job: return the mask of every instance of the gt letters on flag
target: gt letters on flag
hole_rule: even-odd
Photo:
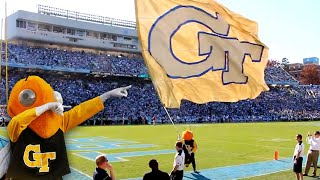
[[[136,0],[136,15],[139,38],[141,43],[142,51],[143,56],[156,90],[164,106],[170,108],[176,108],[180,107],[181,100],[184,99],[197,103],[205,103],[213,101],[226,102],[234,102],[250,98],[256,98],[261,92],[269,89],[264,80],[264,72],[268,57],[268,48],[258,39],[258,27],[257,23],[229,10],[214,0]]]

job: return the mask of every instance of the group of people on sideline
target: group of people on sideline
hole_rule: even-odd
[[[176,144],[175,146],[177,151],[175,156],[173,164],[173,168],[169,177],[168,173],[159,170],[158,163],[155,159],[152,159],[149,163],[149,167],[151,168],[151,172],[145,174],[143,178],[143,180],[182,180],[183,178],[183,172],[185,165],[185,154],[183,150],[183,143],[181,142],[176,142]]]
[[[177,151],[175,155],[173,164],[173,168],[170,174],[170,175],[167,173],[160,170],[159,167],[157,160],[153,159],[149,161],[149,167],[151,168],[151,172],[147,173],[143,176],[143,180],[182,180],[184,171],[185,163],[186,156],[183,148],[184,144],[180,141],[176,141],[175,147]],[[96,180],[115,180],[115,174],[113,168],[111,164],[109,164],[107,157],[103,155],[100,155],[96,157],[96,164],[97,166],[95,171],[93,175],[93,179]],[[199,172],[194,169],[194,170],[197,174]],[[108,173],[107,171],[109,171],[109,175]]]
[[[297,143],[294,150],[293,159],[293,171],[295,172],[297,180],[303,180],[303,176],[309,176],[309,172],[312,165],[313,169],[312,177],[317,177],[317,168],[320,146],[320,131],[315,131],[313,136],[309,131],[306,138],[306,143],[310,145],[307,153],[306,160],[307,158],[305,170],[303,174],[303,164],[304,148],[303,137],[300,133],[296,135],[296,139]],[[153,159],[149,161],[149,167],[151,168],[151,172],[147,173],[143,176],[143,180],[182,180],[185,166],[187,166],[192,162],[194,172],[198,173],[195,168],[195,160],[193,159],[192,161],[188,162],[188,158],[192,157],[186,150],[186,144],[182,141],[177,141],[175,145],[176,151],[173,164],[173,168],[170,175],[167,173],[160,170],[157,160]],[[110,165],[106,156],[101,155],[96,158],[96,163],[97,167],[94,173],[93,178],[95,180],[115,180],[115,174],[111,164]],[[105,171],[108,170],[109,174]],[[194,153],[193,157],[194,158]]]
[[[317,167],[319,154],[320,146],[320,133],[319,131],[315,131],[314,135],[313,135],[309,132],[306,138],[306,142],[310,145],[307,155],[307,160],[305,169],[304,174],[302,170],[304,151],[304,147],[303,138],[301,134],[297,134],[296,137],[297,143],[294,150],[293,159],[294,164],[293,165],[293,171],[295,172],[297,180],[303,180],[303,176],[308,176],[311,166],[313,166],[314,171],[313,169],[312,177],[316,177],[317,175]]]

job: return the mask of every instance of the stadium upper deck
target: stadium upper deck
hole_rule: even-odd
[[[57,44],[88,48],[135,53],[139,53],[140,51],[137,34],[135,27],[135,22],[88,14],[57,8],[40,5],[38,5],[38,13],[31,12],[20,10],[12,14],[8,18],[8,39],[11,41],[28,41],[40,43]]]

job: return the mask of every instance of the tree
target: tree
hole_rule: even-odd
[[[286,70],[288,70],[289,59],[287,58],[283,58],[281,61],[281,67],[285,69]]]
[[[312,84],[316,85],[320,85],[320,66],[318,65],[312,64],[310,65],[305,65],[301,73],[300,74],[300,82],[307,85]]]
[[[269,59],[267,63],[267,66],[270,67],[276,67],[280,65],[280,62],[278,60],[270,59]]]
[[[285,65],[289,64],[289,62],[288,58],[283,58],[282,60],[282,64]]]

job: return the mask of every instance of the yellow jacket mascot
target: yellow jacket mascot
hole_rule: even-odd
[[[127,97],[127,90],[131,87],[118,88],[103,94],[97,97],[82,103],[68,111],[64,112],[62,96],[57,92],[44,80],[37,76],[30,76],[16,83],[11,92],[7,109],[8,113],[12,118],[8,125],[7,129],[10,140],[11,148],[11,157],[6,176],[10,178],[27,180],[38,179],[44,179],[48,180],[53,179],[62,179],[62,177],[70,172],[64,137],[64,133],[80,124],[104,109],[104,102],[111,97]]]
[[[195,173],[198,173],[198,171],[196,171],[196,164],[195,157],[195,153],[197,150],[197,144],[194,140],[192,131],[188,130],[187,130],[182,133],[183,141],[183,147],[185,154],[185,164],[187,168],[192,162],[193,169]]]

